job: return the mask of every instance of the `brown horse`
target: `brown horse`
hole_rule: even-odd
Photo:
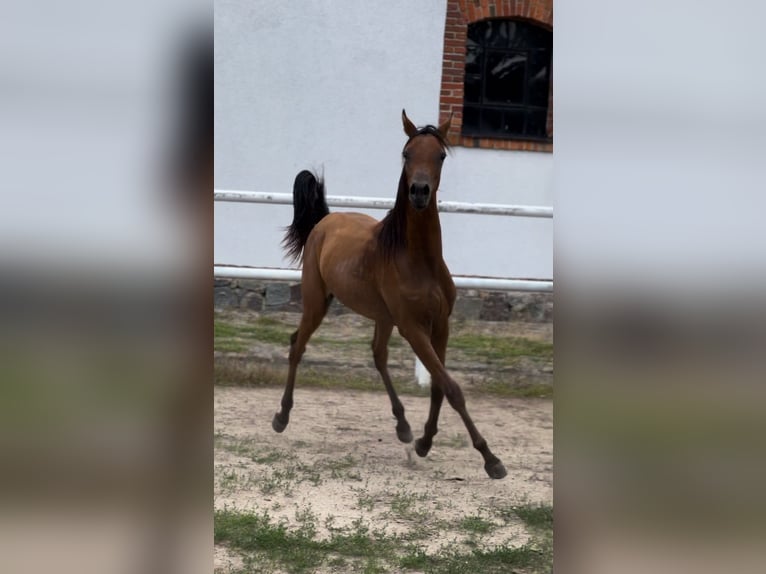
[[[414,443],[418,456],[425,457],[431,448],[443,397],[459,413],[470,435],[473,445],[482,455],[486,472],[494,479],[506,477],[506,468],[491,451],[469,416],[462,391],[444,367],[449,331],[448,319],[454,305],[456,290],[442,255],[441,230],[436,198],[442,167],[449,145],[446,138],[451,118],[437,128],[430,125],[417,129],[402,110],[402,121],[408,140],[403,149],[403,165],[395,205],[381,222],[360,213],[329,213],[325,199],[323,182],[307,171],[299,172],[294,185],[294,220],[288,228],[283,244],[288,254],[297,260],[303,255],[302,286],[303,312],[299,328],[291,337],[288,379],[279,411],[271,423],[276,432],[283,432],[289,422],[297,367],[310,337],[322,321],[334,296],[354,311],[376,322],[372,347],[375,365],[383,380],[397,421],[396,430],[399,440],[409,444],[413,437],[401,403],[395,391],[387,368],[388,342],[395,325],[431,375],[431,405],[423,436]]]

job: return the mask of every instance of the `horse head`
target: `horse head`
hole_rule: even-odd
[[[410,202],[416,210],[421,211],[427,207],[438,189],[440,181],[441,170],[449,145],[447,138],[452,116],[437,128],[429,125],[418,129],[409,119],[403,109],[402,114],[403,129],[409,138],[402,152],[406,182]]]

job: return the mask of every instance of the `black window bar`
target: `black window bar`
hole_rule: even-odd
[[[465,71],[462,134],[466,136],[532,140],[550,142],[551,138],[546,131],[552,50],[552,32],[525,21],[491,19],[468,25]]]

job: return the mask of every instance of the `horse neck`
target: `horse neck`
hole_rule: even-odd
[[[407,242],[406,246],[408,257],[414,261],[419,261],[430,264],[437,264],[443,261],[442,250],[441,227],[436,200],[434,196],[423,211],[416,211],[412,205],[407,202]]]
[[[403,170],[401,175],[396,199],[394,207],[380,223],[379,239],[380,247],[384,257],[393,257],[397,255],[404,255],[406,259],[420,266],[434,268],[443,262],[442,253],[441,230],[436,202],[434,197],[425,210],[418,212],[413,208],[409,200],[409,194],[406,183],[406,176]]]

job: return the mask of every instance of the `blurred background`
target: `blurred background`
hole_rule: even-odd
[[[210,514],[212,427],[210,386],[212,219],[212,9],[206,2],[92,2],[87,0],[64,4],[52,2],[3,2],[0,23],[0,144],[2,205],[0,216],[0,502],[0,572],[210,572],[212,561],[212,520]]]
[[[715,3],[680,1],[631,3],[597,1],[556,4],[554,61],[556,97],[554,162],[556,335],[555,426],[555,561],[557,570],[568,572],[761,572],[765,566],[763,546],[765,500],[760,486],[766,477],[763,455],[766,327],[764,312],[766,244],[763,152],[766,148],[766,81],[755,71],[766,47],[759,23],[765,11],[757,2]]]

